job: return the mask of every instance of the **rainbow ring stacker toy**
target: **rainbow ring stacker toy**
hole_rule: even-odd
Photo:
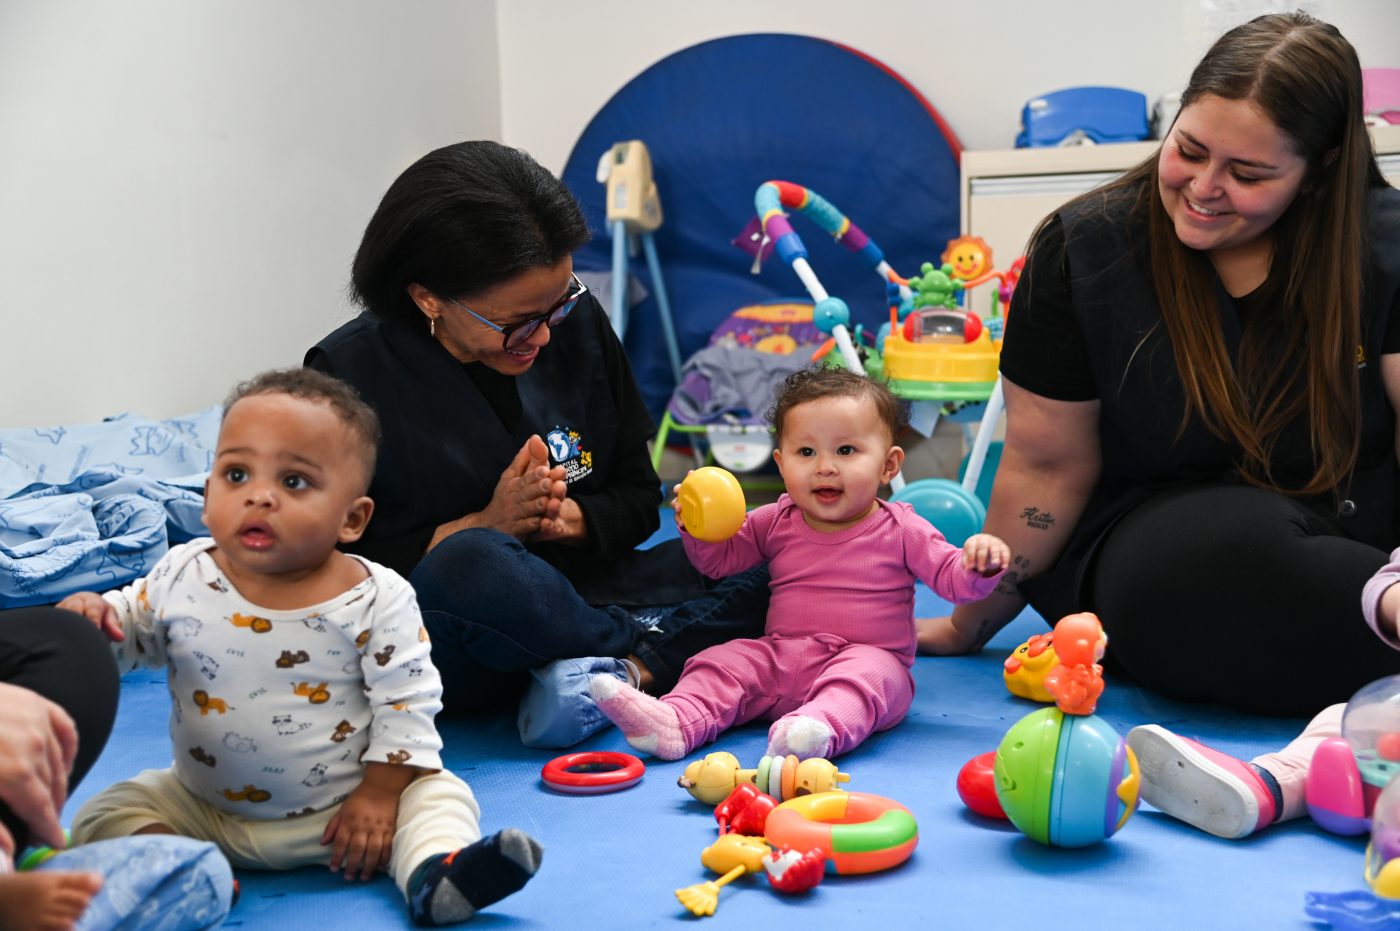
[[[567,794],[599,794],[626,789],[638,783],[645,773],[645,767],[640,759],[630,754],[608,751],[589,751],[562,755],[550,761],[542,768],[541,779],[550,789]]]
[[[733,536],[741,527],[745,518],[746,508],[743,490],[735,476],[725,469],[713,466],[705,466],[690,472],[680,484],[678,493],[681,509],[681,517],[687,532],[697,539],[710,543],[721,542]]]
[[[869,873],[892,868],[908,859],[918,843],[917,824],[911,812],[902,805],[888,798],[861,792],[832,791],[800,796],[781,803],[767,817],[764,827],[764,838],[775,847],[789,847],[795,850],[819,850],[825,855],[827,872],[845,874]]]

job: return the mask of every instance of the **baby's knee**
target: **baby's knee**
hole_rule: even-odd
[[[409,579],[421,605],[426,608],[458,600],[463,586],[475,586],[478,578],[498,583],[503,578],[511,577],[512,565],[528,553],[519,541],[507,534],[489,528],[473,528],[452,534],[427,553],[413,570]]]
[[[172,826],[169,807],[179,788],[161,784],[164,776],[157,771],[147,771],[129,780],[117,783],[93,796],[80,807],[74,816],[71,829],[73,845],[133,835],[152,825]]]

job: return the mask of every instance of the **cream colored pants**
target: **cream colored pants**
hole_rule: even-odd
[[[1326,739],[1341,736],[1341,723],[1345,704],[1335,704],[1318,713],[1309,723],[1302,733],[1280,751],[1255,757],[1252,762],[1269,771],[1279,783],[1284,804],[1277,820],[1286,821],[1306,814],[1306,780],[1312,757],[1318,745]]]
[[[72,828],[73,844],[129,836],[152,824],[163,824],[180,835],[216,843],[234,868],[282,870],[329,863],[333,847],[320,844],[323,831],[341,805],[298,817],[264,820],[245,819],[218,809],[191,795],[169,769],[143,771],[132,779],[113,785],[84,804],[75,816]],[[414,869],[429,856],[455,851],[480,839],[479,807],[468,785],[454,774],[444,771],[419,777],[401,794],[388,871],[406,897],[408,881]]]

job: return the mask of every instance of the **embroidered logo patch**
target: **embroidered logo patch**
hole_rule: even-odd
[[[566,473],[565,479],[570,485],[592,473],[592,452],[581,448],[579,432],[570,428],[557,426],[546,434],[545,440],[552,465],[564,465]]]

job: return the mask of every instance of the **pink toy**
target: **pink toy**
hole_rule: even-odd
[[[1306,786],[1307,805],[1312,819],[1327,831],[1342,835],[1360,835],[1370,830],[1370,814],[1380,790],[1363,782],[1350,745],[1343,738],[1329,738],[1319,745],[1310,764]]]

